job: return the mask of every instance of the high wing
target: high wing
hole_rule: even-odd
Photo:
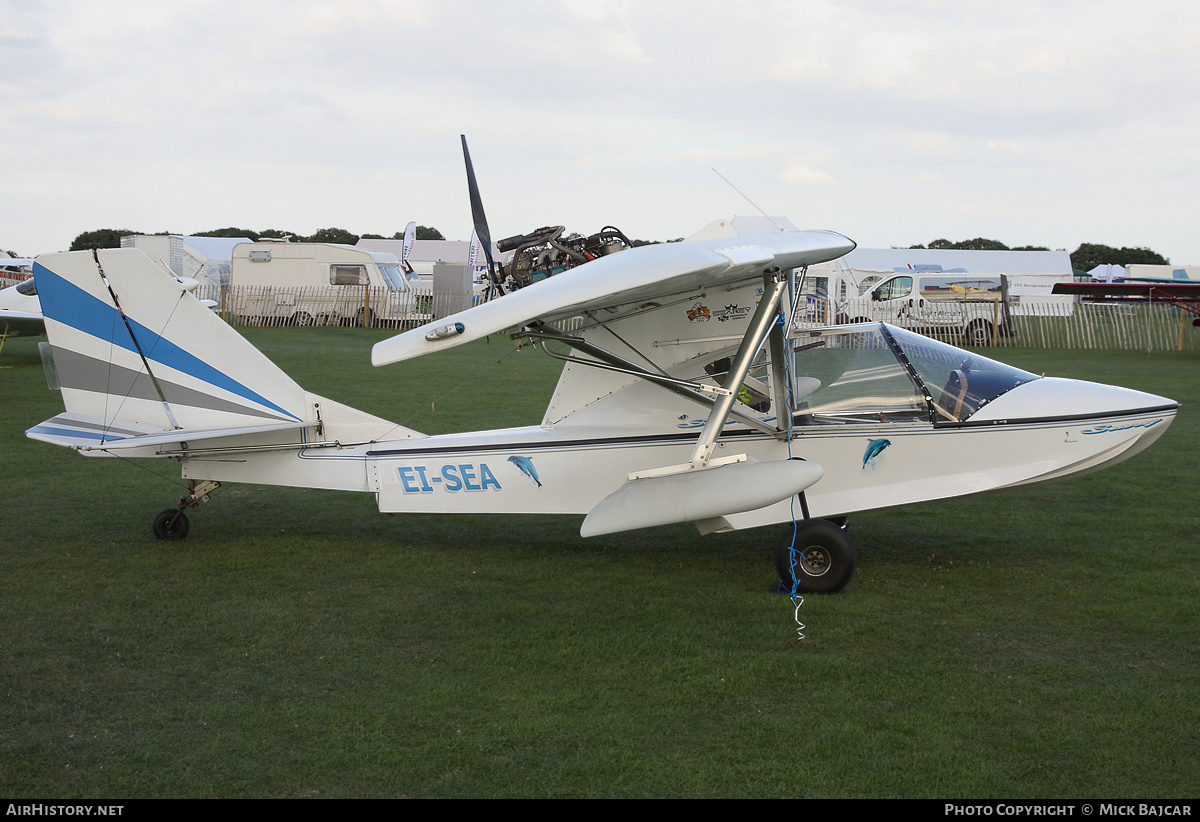
[[[371,362],[378,367],[537,322],[551,323],[586,311],[613,310],[707,287],[727,285],[760,277],[767,270],[787,270],[835,259],[854,249],[854,241],[831,231],[800,231],[750,237],[737,237],[644,246],[597,259],[499,299],[426,324],[374,345]]]
[[[33,336],[45,334],[44,317],[39,313],[9,310],[0,310],[0,338],[20,336]]]

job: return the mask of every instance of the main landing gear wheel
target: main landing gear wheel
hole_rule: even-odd
[[[176,509],[167,509],[158,514],[153,523],[152,529],[155,537],[161,540],[182,540],[187,536],[190,526],[188,518],[182,510]]]
[[[853,576],[856,565],[856,555],[854,545],[847,530],[828,520],[809,520],[786,527],[777,544],[775,553],[776,567],[784,588],[791,592],[793,582],[792,547],[795,553],[795,577],[800,580],[796,590],[801,593],[835,593],[843,589]]]

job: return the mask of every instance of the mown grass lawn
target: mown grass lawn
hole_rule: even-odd
[[[179,474],[163,463],[90,459],[24,438],[23,430],[62,410],[57,394],[46,390],[34,340],[8,341],[0,359],[0,788],[7,797],[668,796],[1189,797],[1200,783],[1200,495],[1196,487],[1200,354],[1002,351],[999,358],[1031,370],[1140,388],[1184,402],[1179,418],[1155,447],[1112,470],[1052,485],[859,516],[854,521],[860,571],[842,595],[808,598],[801,611],[809,639],[798,644],[789,601],[771,594],[773,530],[701,537],[687,525],[583,541],[577,517],[382,516],[370,496],[247,486],[224,487],[192,516],[192,533],[182,544],[159,544],[150,535],[150,519],[179,493]],[[383,333],[346,329],[255,329],[246,335],[306,388],[428,433],[537,422],[553,385],[558,365],[495,340],[382,370],[368,366],[369,345]]]

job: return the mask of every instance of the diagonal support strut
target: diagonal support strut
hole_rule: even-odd
[[[775,323],[779,303],[786,286],[786,281],[775,274],[765,274],[764,279],[764,291],[753,316],[724,384],[735,387],[732,393],[718,397],[702,431],[690,461],[693,468],[701,469],[707,466],[720,434],[736,400],[736,392],[745,380],[755,356],[765,341]]]

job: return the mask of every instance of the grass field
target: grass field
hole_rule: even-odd
[[[1200,496],[1196,486],[1200,353],[1004,350],[999,358],[1035,372],[1097,380],[1163,394],[1185,403],[1172,429],[1151,450],[1109,471],[1043,487],[859,516],[853,520],[860,571],[842,595],[808,598],[801,611],[809,639],[799,644],[788,600],[772,594],[774,530],[700,537],[687,525],[583,541],[578,517],[382,516],[370,496],[246,486],[227,486],[193,514],[190,538],[178,545],[155,542],[149,523],[179,492],[179,473],[163,463],[91,459],[23,437],[24,430],[62,410],[59,397],[45,387],[35,342],[17,339],[0,353],[0,694],[0,788],[6,797],[676,796],[1194,798],[1200,781]],[[537,422],[559,366],[494,340],[399,366],[371,370],[368,345],[385,335],[363,329],[251,329],[247,336],[308,389],[429,433]]]

